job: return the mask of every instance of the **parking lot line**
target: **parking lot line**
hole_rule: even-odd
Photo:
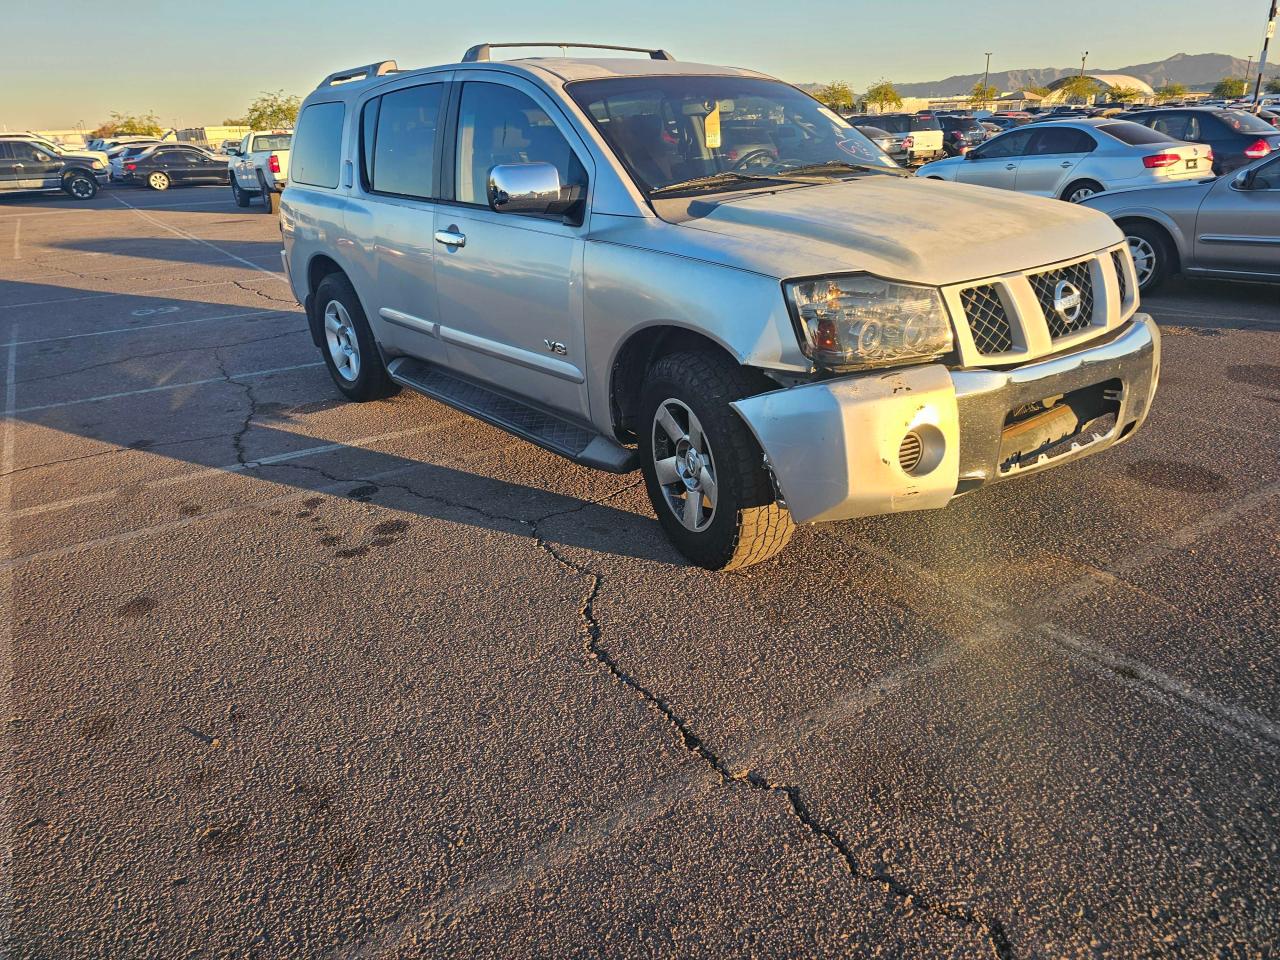
[[[152,324],[123,327],[52,337],[48,337],[9,342],[6,346],[22,346],[100,336],[147,331],[165,327],[267,316],[273,314],[290,315],[297,311],[276,310],[272,311],[257,311]]]
[[[113,195],[113,198],[126,207],[132,210],[145,220],[175,235],[208,247],[254,270],[282,279],[281,271],[273,271],[233,254],[211,242],[197,236],[164,223],[118,197]]]
[[[5,367],[5,389],[0,441],[0,553],[6,567],[12,558],[12,520],[9,514],[12,494],[12,470],[15,446],[15,426],[17,346],[9,345]],[[7,907],[13,903],[13,880],[12,859],[14,826],[12,807],[14,793],[13,766],[10,755],[11,739],[6,735],[0,748],[0,764],[3,768],[3,791],[0,797],[0,877],[0,902]],[[14,618],[16,573],[7,569],[0,574],[0,688],[5,722],[15,715],[13,700]],[[10,943],[11,910],[4,908],[0,926],[0,942]]]
[[[13,239],[13,255],[12,259],[16,261],[21,259],[20,244],[21,220],[16,220]]]
[[[13,413],[25,413],[146,394],[214,383],[234,381],[238,379],[263,376],[275,373],[292,371],[325,365],[322,360],[295,365],[233,374],[227,377],[216,377],[173,384],[169,384],[66,401],[16,408]]]

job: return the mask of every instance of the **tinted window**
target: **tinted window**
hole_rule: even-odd
[[[585,174],[567,142],[546,113],[523,93],[505,85],[489,83],[468,83],[464,85],[459,111],[456,179],[456,200],[467,203],[488,205],[487,190],[490,169],[501,164],[543,162],[556,166],[562,186],[585,185]]]
[[[19,162],[29,162],[36,161],[37,157],[37,150],[33,145],[25,142],[16,141],[10,143],[10,149],[12,153],[12,158]]]
[[[911,127],[910,121],[906,117],[890,116],[875,116],[877,117],[858,118],[857,126],[868,126],[897,134],[906,133]]]
[[[435,83],[400,90],[383,95],[376,116],[376,131],[372,153],[372,169],[366,169],[367,180],[375,191],[426,199],[436,197],[435,148],[443,88],[443,84]]]
[[[1171,114],[1159,115],[1151,119],[1150,126],[1152,130],[1164,134],[1171,139],[1180,140],[1186,139],[1188,131],[1189,119],[1188,114]]]
[[[338,184],[341,155],[341,138],[345,112],[343,103],[314,103],[304,109],[298,121],[290,158],[290,177],[294,182],[326,188],[335,188]]]
[[[1034,155],[1059,154],[1075,154],[1091,152],[1095,148],[1096,144],[1092,137],[1081,130],[1058,127],[1048,127],[1033,132],[1035,135],[1029,147],[1029,154]]]
[[[10,152],[10,147],[7,142],[0,140],[0,160],[12,160],[13,158]]]
[[[251,151],[269,151],[288,150],[293,136],[289,134],[273,134],[271,135],[261,135],[253,137]]]
[[[980,159],[991,159],[1020,156],[1026,154],[1028,142],[1036,131],[1028,130],[1024,131],[1021,130],[999,135],[977,149],[976,154]]]
[[[1226,111],[1213,114],[1214,118],[1235,133],[1250,134],[1273,134],[1277,132],[1276,128],[1267,122],[1251,114],[1240,111]]]
[[[1124,143],[1132,145],[1144,145],[1166,143],[1171,142],[1169,137],[1140,124],[1128,122],[1118,122],[1100,125],[1097,129]]]
[[[936,117],[921,117],[917,116],[912,119],[911,124],[911,129],[915,131],[929,130],[938,131],[943,128]]]

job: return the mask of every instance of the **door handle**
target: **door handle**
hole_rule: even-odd
[[[459,232],[456,225],[451,225],[448,229],[435,231],[434,238],[437,243],[447,246],[460,248],[465,247],[466,241],[465,235]]]
[[[1013,163],[1007,163],[1005,169],[1008,170],[1012,170],[1016,169],[1017,164]]]
[[[1074,164],[1070,161],[1064,161],[1059,165],[1063,168],[1069,168]]]

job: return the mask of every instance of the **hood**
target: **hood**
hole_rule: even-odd
[[[1121,232],[1106,215],[1065,202],[947,181],[871,176],[819,186],[727,197],[717,202],[693,201],[678,231],[695,249],[673,250],[783,278],[834,272],[866,271],[890,279],[933,285],[946,285],[1022,270],[1088,253],[1122,240]]]
[[[63,149],[60,154],[62,158],[67,159],[94,160],[101,162],[104,168],[108,165],[109,159],[106,152],[86,150],[73,150]]]

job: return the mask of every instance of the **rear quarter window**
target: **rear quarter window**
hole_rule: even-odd
[[[1141,124],[1130,122],[1116,122],[1108,124],[1100,125],[1097,129],[1122,142],[1131,145],[1167,144],[1173,142],[1169,136],[1155,131]]]
[[[344,104],[337,102],[311,104],[303,110],[296,127],[290,159],[290,175],[293,182],[325,188],[335,188],[338,184],[341,155],[341,141],[345,111]]]

